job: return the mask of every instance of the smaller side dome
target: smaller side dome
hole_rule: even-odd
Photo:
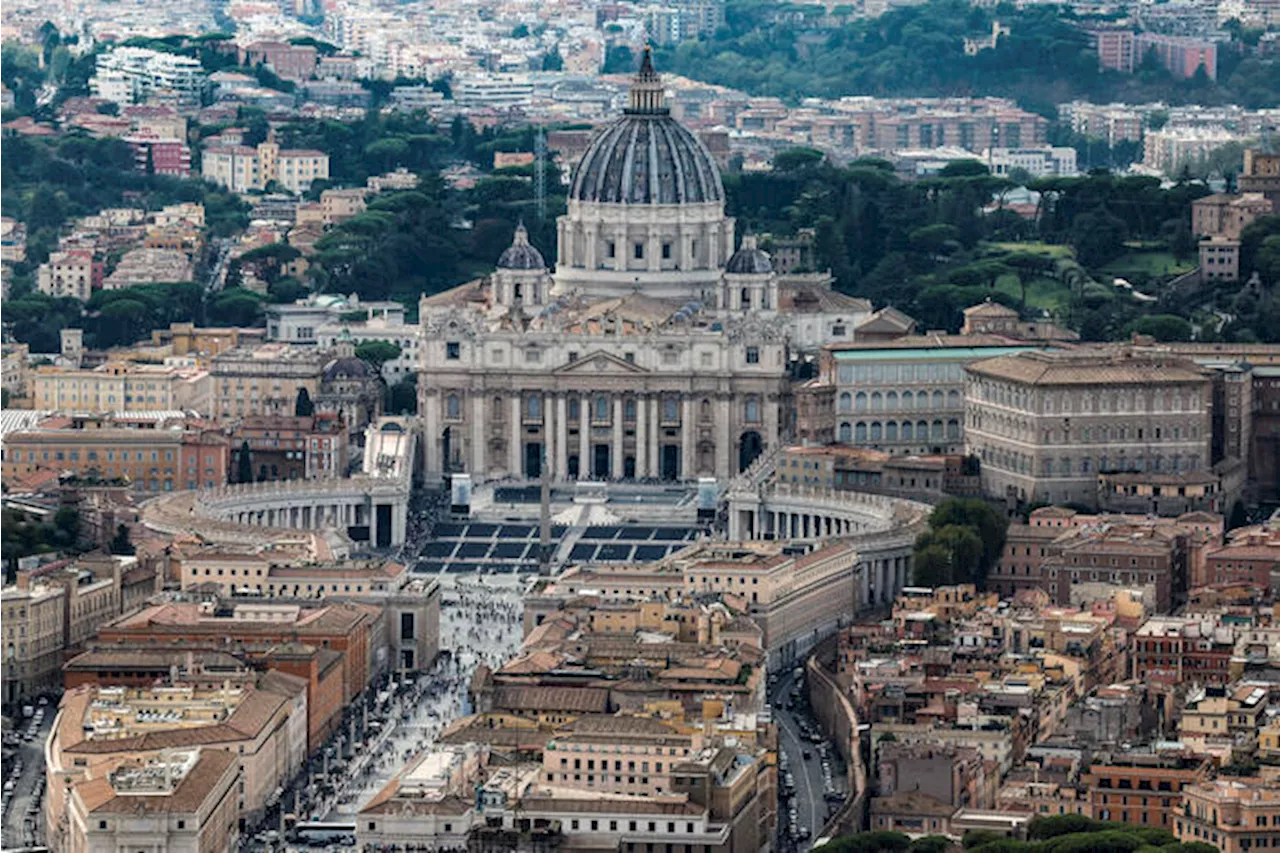
[[[517,270],[544,270],[546,266],[545,261],[538,249],[529,243],[527,230],[521,220],[516,229],[512,245],[502,252],[497,264],[498,268]]]
[[[726,272],[732,274],[768,274],[773,271],[772,264],[769,254],[758,247],[756,238],[751,233],[743,236],[741,247],[731,256],[726,265]]]
[[[366,361],[354,356],[336,358],[328,363],[324,369],[322,376],[324,381],[328,382],[355,379],[369,379],[375,377],[375,371]]]

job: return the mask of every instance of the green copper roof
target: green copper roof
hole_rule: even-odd
[[[959,347],[909,348],[897,349],[837,350],[832,353],[835,359],[842,362],[865,361],[959,360],[965,361],[982,358],[987,358],[1043,349],[1043,347],[1031,345],[1017,346]]]

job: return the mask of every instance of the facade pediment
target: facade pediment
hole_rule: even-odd
[[[603,351],[596,351],[558,368],[555,372],[559,374],[575,374],[630,375],[647,374],[649,371],[633,363]]]

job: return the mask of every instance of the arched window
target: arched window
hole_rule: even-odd
[[[929,393],[926,391],[919,391],[916,396],[916,409],[927,409],[929,406]]]
[[[751,303],[750,292],[748,288],[744,287],[740,291],[741,308],[751,308]]]
[[[745,421],[749,423],[759,423],[760,419],[760,403],[758,398],[751,397],[746,400],[745,407]]]
[[[846,412],[852,410],[852,396],[848,391],[840,393],[838,404],[839,411]]]
[[[931,427],[931,438],[934,440],[941,440],[944,436],[944,426],[942,421],[939,419],[933,421]]]
[[[901,427],[901,438],[908,441],[913,439],[913,423],[909,421],[903,421]]]
[[[903,409],[909,409],[913,407],[914,401],[914,396],[912,392],[908,390],[909,391],[903,391],[901,397],[901,405]]]
[[[580,404],[577,397],[572,397],[568,400],[567,409],[567,414],[568,418],[576,420],[580,417]]]
[[[537,395],[532,395],[526,398],[526,414],[529,419],[536,420],[541,418],[541,398]]]
[[[921,420],[916,422],[916,440],[921,441],[926,441],[929,437],[929,427],[927,421]]]
[[[635,398],[627,398],[624,403],[625,420],[629,422],[635,422],[637,415],[637,406]]]
[[[947,438],[950,440],[957,440],[960,436],[960,425],[958,419],[950,419],[947,423]]]
[[[942,391],[938,390],[934,390],[932,393],[932,405],[934,409],[939,409],[943,408],[944,402],[944,397]]]
[[[898,441],[898,424],[894,421],[886,422],[885,429],[885,437],[886,441]]]
[[[1072,470],[1072,460],[1068,457],[1065,456],[1060,458],[1060,471],[1065,476],[1069,476]]]
[[[609,421],[609,401],[606,395],[600,394],[595,397],[594,406],[594,420],[599,421]]]
[[[712,405],[710,399],[703,399],[700,404],[700,417],[703,422],[708,422],[712,420]]]
[[[1042,474],[1046,476],[1053,476],[1053,460],[1047,458],[1042,460]]]
[[[848,421],[840,423],[838,436],[840,442],[847,443],[851,441],[853,436],[852,427]]]
[[[446,399],[446,417],[450,419],[457,419],[461,417],[461,405],[459,397],[454,394],[450,394]]]
[[[855,409],[859,411],[865,411],[867,408],[867,396],[865,392],[858,392],[855,397]]]
[[[496,396],[492,401],[492,416],[495,421],[503,421],[505,416],[502,398]]]
[[[855,442],[865,442],[867,439],[867,426],[865,422],[858,422],[855,427]]]
[[[899,405],[899,399],[896,391],[888,391],[885,396],[885,407],[889,410],[896,410]]]
[[[880,392],[876,391],[871,394],[870,403],[870,407],[872,411],[881,411],[883,408],[883,398]]]
[[[882,439],[882,424],[878,421],[870,423],[870,437],[872,441],[878,441]]]

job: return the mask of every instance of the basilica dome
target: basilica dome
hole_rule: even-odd
[[[690,131],[670,116],[660,79],[647,51],[629,94],[629,105],[622,116],[597,135],[579,163],[569,194],[571,201],[613,204],[692,204],[724,201],[724,193],[719,170],[705,145]]]

